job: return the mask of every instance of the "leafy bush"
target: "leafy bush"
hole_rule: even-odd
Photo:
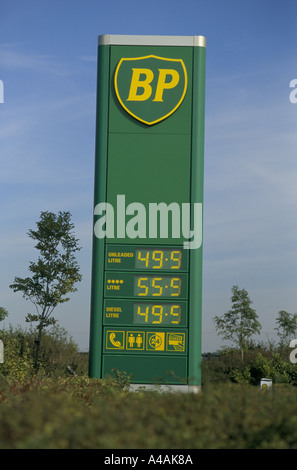
[[[239,351],[234,350],[226,351],[219,357],[203,362],[203,382],[202,392],[197,394],[179,394],[141,391],[129,392],[127,375],[118,373],[102,380],[88,378],[86,374],[87,366],[86,355],[79,355],[76,346],[63,330],[53,331],[44,342],[42,365],[37,374],[33,364],[34,334],[11,328],[7,331],[0,331],[0,337],[5,345],[5,363],[0,365],[0,449],[242,449],[297,449],[297,399],[296,388],[290,384],[297,385],[297,365],[288,362],[288,355],[280,351],[268,351],[256,349],[246,354],[243,362]],[[272,378],[274,383],[271,391],[260,390],[259,380],[266,376]],[[71,376],[67,370],[67,364],[78,373],[76,377]]]
[[[297,385],[297,366],[289,361],[289,354],[287,350],[276,351],[269,351],[262,349],[257,349],[248,352],[243,362],[240,357],[240,351],[234,350],[223,351],[219,359],[203,361],[202,365],[204,374],[204,383],[220,383],[229,381],[242,384],[246,384],[259,385],[262,377],[271,378],[274,383],[285,383]]]
[[[243,368],[233,368],[230,372],[230,379],[234,382],[240,384],[249,384],[251,381],[251,374],[248,366]]]
[[[287,361],[284,361],[278,353],[273,353],[271,359],[265,358],[259,353],[255,361],[251,363],[250,369],[251,377],[251,383],[255,384],[259,383],[262,377],[267,377],[272,379],[274,383],[289,383],[297,385],[296,378],[296,371],[295,373],[296,366]]]
[[[79,374],[86,373],[87,369],[87,361],[85,357],[78,352],[78,347],[68,335],[64,328],[55,327],[48,333],[44,333],[43,342],[41,351],[38,372],[34,367],[35,332],[29,331],[25,331],[20,328],[12,328],[11,326],[6,330],[0,330],[0,338],[3,342],[4,346],[4,364],[0,364],[0,375],[23,381],[35,375],[57,377],[71,374],[67,366],[74,372]]]
[[[150,392],[130,392],[122,382],[110,378],[98,380],[79,377],[71,378],[32,380],[22,384],[0,380],[0,449],[265,449],[297,449],[297,403],[295,387],[274,386],[272,391],[264,391],[257,387],[228,384],[220,386],[207,386],[198,394],[181,394]]]
[[[33,358],[31,352],[31,347],[28,341],[24,337],[20,338],[2,330],[0,334],[0,337],[3,342],[4,346],[4,363],[0,365],[0,375],[12,377],[20,381],[24,381],[30,377],[34,374],[34,363]]]
[[[46,375],[58,377],[66,374],[68,365],[76,373],[80,374],[88,370],[81,363],[77,344],[69,336],[66,330],[60,327],[55,326],[47,333],[43,332],[42,344],[40,352],[40,361],[45,371]]]

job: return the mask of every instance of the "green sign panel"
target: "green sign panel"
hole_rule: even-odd
[[[99,36],[94,209],[94,225],[90,338],[90,376],[100,378],[116,370],[129,373],[132,383],[147,384],[155,383],[201,385],[202,234],[205,70],[205,38],[201,36],[187,37],[145,36],[106,36]]]

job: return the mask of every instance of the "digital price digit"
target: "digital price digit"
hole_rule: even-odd
[[[138,278],[137,287],[138,287],[137,294],[139,296],[147,296],[148,294],[148,287],[145,283],[147,282],[148,278],[146,277],[140,277]]]
[[[158,269],[162,268],[163,264],[164,252],[160,250],[156,250],[152,252],[152,259],[154,263],[153,268],[154,269]]]
[[[162,279],[161,277],[159,278],[153,278],[152,285],[153,290],[154,288],[153,296],[162,296],[163,288],[160,284],[159,286],[159,282],[163,280]]]
[[[163,311],[163,306],[161,305],[153,305],[152,308],[152,315],[155,319],[152,322],[152,324],[160,324],[162,323]]]
[[[141,250],[137,251],[137,259],[138,261],[141,265],[141,267],[145,267],[146,268],[148,267],[149,259],[149,251],[146,251]],[[137,265],[136,266],[137,268]]]
[[[137,305],[136,320],[135,324],[136,323],[148,323],[149,311],[149,305]],[[139,320],[139,318],[140,316],[141,318],[141,320]],[[142,319],[143,317],[144,319],[143,321]]]
[[[172,278],[170,284],[170,286],[172,290],[171,296],[180,296],[181,288],[181,279],[179,278]]]
[[[180,305],[172,305],[170,311],[170,315],[175,319],[171,319],[171,323],[174,324],[179,324],[180,322],[181,313],[181,309]]]

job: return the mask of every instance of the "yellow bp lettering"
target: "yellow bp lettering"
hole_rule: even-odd
[[[132,76],[129,93],[127,101],[146,101],[151,97],[152,93],[152,88],[151,84],[154,78],[152,70],[145,68],[132,68]],[[179,74],[176,70],[172,69],[159,69],[159,74],[157,83],[155,96],[153,100],[155,102],[163,102],[163,96],[164,90],[167,90],[175,88],[179,82],[180,78]]]
[[[179,81],[179,74],[176,70],[172,69],[157,69],[159,70],[159,74],[156,92],[155,97],[153,101],[157,101],[162,102],[163,100],[163,93],[165,89],[171,89],[175,87],[176,87]],[[165,81],[167,80],[167,76],[172,78],[171,79],[170,81]]]
[[[152,93],[152,88],[150,84],[153,80],[154,76],[153,72],[149,69],[141,68],[132,68],[133,72],[132,77],[129,94],[127,101],[143,101],[148,100]],[[138,90],[139,88],[143,90],[142,94],[138,94]],[[141,76],[144,77],[141,81]]]

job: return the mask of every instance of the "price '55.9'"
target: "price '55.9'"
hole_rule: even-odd
[[[148,296],[165,297],[179,297],[181,294],[181,289],[182,281],[180,277],[162,276],[157,277],[151,276],[136,276],[134,286],[134,295],[144,297]]]

